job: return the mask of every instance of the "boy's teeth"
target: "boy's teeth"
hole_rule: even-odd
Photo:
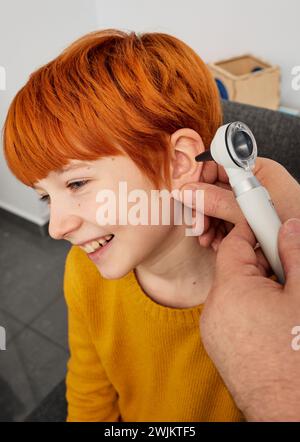
[[[94,241],[89,245],[91,245],[93,249],[95,249],[99,247],[99,245],[98,241]]]
[[[111,239],[113,235],[107,235],[103,237],[105,238],[97,241],[103,246],[107,243],[109,239]]]
[[[100,247],[103,247],[108,241],[110,239],[114,236],[112,235],[107,235],[103,238],[98,240],[95,240],[88,244],[82,247],[87,253],[91,253],[95,251]]]
[[[84,250],[88,253],[92,253],[94,251],[98,248],[100,247],[97,241],[92,241],[94,242],[90,243],[89,244],[84,246]]]

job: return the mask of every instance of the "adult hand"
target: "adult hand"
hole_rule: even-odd
[[[290,221],[281,226],[279,233],[279,253],[286,277],[286,282],[284,286],[266,277],[259,250],[254,250],[256,240],[248,224],[244,221],[239,222],[222,241],[217,254],[215,280],[206,301],[200,320],[200,333],[206,350],[219,372],[232,395],[236,404],[248,421],[300,421],[300,415],[300,280],[300,219]]]
[[[204,164],[200,179],[201,181],[197,183],[189,183],[182,187],[181,190],[191,189],[194,191],[198,189],[204,190],[204,212],[205,216],[204,221],[204,232],[199,238],[200,245],[204,247],[212,247],[217,250],[222,240],[233,227],[232,226],[245,219],[237,203],[234,195],[231,189],[227,175],[223,167],[218,165],[214,162],[209,161]],[[254,174],[258,179],[267,189],[273,201],[279,216],[283,222],[289,218],[294,217],[300,217],[300,187],[297,182],[282,165],[273,160],[265,158],[258,157],[255,164]]]

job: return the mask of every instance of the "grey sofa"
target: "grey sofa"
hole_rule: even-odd
[[[246,123],[252,131],[257,141],[259,156],[271,158],[284,165],[300,184],[300,118],[284,114],[279,112],[228,101],[222,101],[224,116],[224,124],[228,122],[240,120]],[[27,422],[58,422],[65,421],[67,412],[67,406],[65,396],[66,389],[64,378],[49,394],[42,402],[25,420]]]

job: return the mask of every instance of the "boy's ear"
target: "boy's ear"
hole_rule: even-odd
[[[193,182],[198,182],[202,171],[203,163],[197,163],[195,160],[196,155],[202,153],[205,149],[201,136],[195,131],[189,128],[184,128],[178,130],[172,134],[170,142],[171,142],[172,156],[171,158],[170,173],[173,189],[180,189],[185,184]]]

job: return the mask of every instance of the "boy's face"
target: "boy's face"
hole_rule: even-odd
[[[49,235],[56,240],[65,239],[76,245],[112,234],[115,236],[93,261],[103,276],[108,279],[119,279],[140,264],[146,262],[156,262],[168,249],[171,235],[173,241],[177,234],[178,226],[174,226],[174,204],[181,204],[171,199],[170,207],[170,222],[167,226],[162,224],[161,210],[159,210],[159,225],[151,225],[150,213],[157,212],[157,208],[151,208],[151,191],[155,187],[141,172],[132,160],[124,156],[114,156],[86,162],[71,160],[68,165],[81,166],[62,172],[51,172],[46,178],[34,184],[41,196],[47,195],[50,209]],[[108,208],[108,201],[113,203],[113,199],[104,199],[100,202],[99,195],[104,190],[109,190],[116,200],[116,217],[113,224],[104,225],[99,216],[99,211],[103,216],[107,216],[108,212],[103,210],[103,204]],[[134,209],[142,200],[135,196],[129,203],[124,190],[127,185],[127,196],[132,190],[145,191],[142,209],[148,209],[147,225],[134,225],[134,219],[139,218],[141,213]],[[122,216],[130,215],[126,224],[120,226],[120,210],[122,210]],[[72,188],[66,186],[80,181],[84,182],[75,184]],[[121,202],[123,209],[119,204],[119,193]],[[122,183],[122,190],[120,195],[120,183]],[[111,204],[109,210],[113,209]]]

